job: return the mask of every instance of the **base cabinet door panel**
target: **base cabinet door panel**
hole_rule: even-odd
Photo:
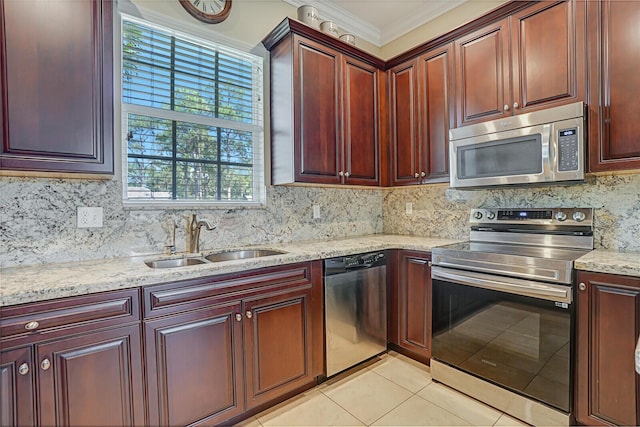
[[[244,302],[245,326],[245,363],[247,379],[246,383],[247,409],[252,408],[266,402],[274,397],[296,389],[312,381],[311,326],[309,321],[311,297],[311,288],[309,288]]]
[[[35,425],[36,411],[34,393],[34,377],[37,373],[33,363],[33,346],[19,348],[0,352],[0,426],[7,427],[28,426]]]
[[[145,323],[149,394],[150,419],[151,425],[164,426],[189,425],[194,423],[205,425],[215,425],[220,421],[240,414],[244,409],[242,390],[242,323],[235,318],[240,312],[240,304],[195,311]]]
[[[41,426],[141,426],[145,424],[145,420],[141,342],[139,325],[133,325],[36,345],[36,357],[38,376],[38,397]]]
[[[640,332],[640,278],[594,273],[580,273],[578,276],[579,288],[577,292],[576,361],[576,418],[579,423],[589,425],[640,425],[640,375],[636,374],[634,354],[636,345]]]
[[[431,291],[431,269],[430,265],[431,255],[427,253],[408,251],[400,251],[398,255],[397,272],[397,283],[394,291],[395,295],[393,299],[397,307],[397,319],[392,319],[391,327],[397,329],[389,335],[393,337],[397,335],[396,345],[410,356],[424,363],[428,363],[431,356],[431,328],[432,322],[431,315],[432,311],[431,306],[432,302]]]

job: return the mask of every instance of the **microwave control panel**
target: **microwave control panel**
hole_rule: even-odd
[[[569,129],[558,130],[558,171],[575,171],[579,169],[579,156],[578,133],[578,128],[573,128]]]

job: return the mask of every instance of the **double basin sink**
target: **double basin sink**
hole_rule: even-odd
[[[144,262],[149,268],[170,268],[200,265],[208,263],[213,263],[236,260],[249,259],[283,254],[287,252],[267,249],[240,249],[234,250],[216,252],[205,256],[188,256],[177,258],[150,260]]]

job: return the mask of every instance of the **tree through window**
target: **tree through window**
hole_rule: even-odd
[[[161,200],[239,202],[259,201],[261,183],[263,131],[262,118],[262,58],[227,48],[193,40],[164,29],[125,19],[122,32],[122,96],[127,156],[127,200]]]

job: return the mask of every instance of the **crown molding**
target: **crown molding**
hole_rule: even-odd
[[[381,30],[380,47],[396,39],[447,12],[463,4],[467,0],[452,0],[448,1],[424,2],[425,4],[418,13],[413,14],[406,18],[398,21]]]
[[[316,7],[322,20],[331,21],[336,22],[342,31],[353,34],[362,39],[379,47],[382,46],[382,39],[380,29],[373,25],[367,23],[363,23],[360,18],[348,11],[330,2],[315,0],[283,0],[283,1],[296,7],[304,5],[310,5]]]
[[[342,31],[351,33],[364,40],[380,48],[386,44],[464,3],[467,0],[459,0],[426,2],[423,8],[418,12],[405,19],[399,20],[386,28],[382,29],[368,23],[362,22],[361,18],[331,2],[316,0],[282,0],[291,5],[297,7],[304,5],[310,5],[316,7],[322,20],[329,20],[337,23]]]

